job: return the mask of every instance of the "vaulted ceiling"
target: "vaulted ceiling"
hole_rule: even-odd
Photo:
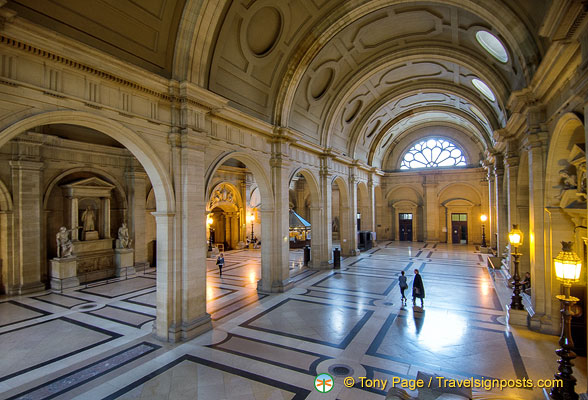
[[[493,147],[493,131],[503,127],[508,117],[506,103],[510,94],[529,83],[542,57],[544,44],[537,34],[550,2],[546,0],[434,0],[427,1],[377,0],[96,0],[79,2],[63,0],[9,0],[8,5],[21,16],[161,75],[174,78],[174,63],[199,63],[202,77],[193,80],[227,99],[233,107],[278,126],[296,131],[305,141],[382,168],[388,155],[407,132],[426,126],[449,126],[478,147],[480,154]],[[186,29],[201,37],[186,46]],[[492,92],[484,94],[475,85],[477,80]]]

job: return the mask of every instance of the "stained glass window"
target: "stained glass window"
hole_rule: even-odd
[[[447,140],[441,139],[427,139],[416,144],[407,151],[403,158],[400,169],[404,170],[416,168],[430,168],[441,167],[462,166],[466,166],[466,160],[460,149],[453,143]]]

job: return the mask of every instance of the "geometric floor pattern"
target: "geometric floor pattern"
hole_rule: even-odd
[[[290,273],[296,287],[284,294],[260,295],[255,288],[260,275],[260,253],[257,249],[227,252],[222,279],[212,259],[207,262],[207,308],[212,317],[214,329],[189,342],[174,344],[158,342],[151,334],[155,311],[155,271],[151,270],[127,280],[102,282],[57,293],[46,292],[28,296],[0,299],[0,399],[383,399],[386,391],[378,387],[361,387],[359,377],[388,380],[388,390],[393,378],[412,379],[420,372],[456,379],[550,379],[556,369],[557,338],[505,325],[505,304],[509,299],[500,297],[486,265],[486,259],[474,246],[437,244],[380,242],[377,248],[343,260],[339,270],[317,271],[301,267],[301,251],[290,252]],[[420,270],[427,291],[423,312],[401,304],[397,277],[404,270],[411,285],[415,268]],[[480,390],[474,392],[479,399],[540,399],[543,393],[538,389]],[[334,377],[333,389],[328,393],[318,393],[314,386],[314,377],[321,373],[331,373]],[[575,371],[578,392],[586,390],[586,358],[577,358]],[[342,381],[348,376],[354,377],[356,385],[347,388]],[[347,374],[333,374],[341,365],[350,369]]]

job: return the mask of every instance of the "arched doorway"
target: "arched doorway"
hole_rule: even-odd
[[[207,212],[211,222],[207,234],[207,239],[216,247],[223,250],[232,250],[245,247],[245,229],[242,228],[246,223],[245,210],[241,194],[235,185],[225,181],[221,183],[217,184],[210,195],[210,199],[207,204]],[[242,181],[240,185],[246,189],[246,184]],[[250,191],[249,195],[250,199],[253,191]],[[247,190],[245,190],[245,195],[247,195]]]

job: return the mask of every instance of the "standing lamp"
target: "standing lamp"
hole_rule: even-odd
[[[209,240],[208,251],[212,251],[212,228],[213,220],[211,216],[209,215],[207,218],[206,222],[209,229]]]
[[[509,240],[511,247],[511,254],[514,258],[514,265],[515,269],[514,274],[514,285],[513,294],[511,300],[510,309],[520,310],[524,310],[524,308],[520,294],[521,288],[519,270],[519,257],[522,255],[517,251],[519,246],[521,246],[523,242],[523,234],[518,228],[518,224],[513,224],[513,229],[509,233]]]
[[[482,240],[481,247],[487,247],[485,232],[485,223],[487,220],[487,215],[483,214],[480,217],[480,219],[482,223]]]
[[[361,213],[358,212],[356,215],[357,227],[357,228],[358,233],[361,229]]]
[[[251,238],[250,242],[252,248],[253,247],[254,235],[254,218],[255,220],[253,213],[250,213],[247,218],[248,220],[251,224]]]
[[[572,249],[572,242],[566,242],[562,241],[562,250],[554,260],[555,271],[557,279],[562,282],[564,289],[564,294],[556,296],[562,306],[561,310],[562,320],[562,329],[559,344],[562,347],[555,352],[560,357],[558,371],[554,376],[557,380],[561,380],[563,383],[561,387],[554,386],[550,393],[551,398],[555,400],[574,400],[580,398],[575,392],[576,378],[572,375],[573,371],[573,363],[570,361],[577,357],[573,350],[574,344],[571,334],[571,318],[577,314],[572,310],[572,306],[580,299],[570,296],[570,290],[572,283],[578,282],[580,278],[581,268],[582,264],[580,259]]]

